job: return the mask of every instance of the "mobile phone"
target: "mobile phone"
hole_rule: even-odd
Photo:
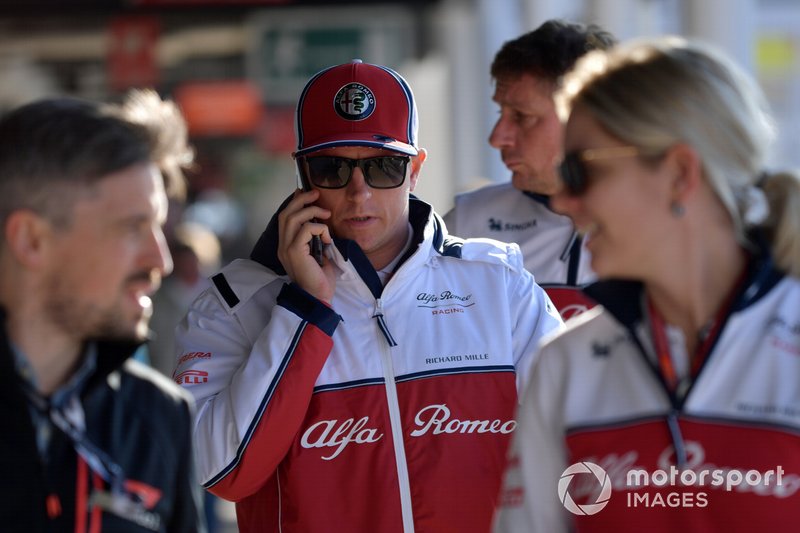
[[[310,254],[321,267],[323,264],[323,244],[320,236],[314,234],[309,244],[310,248]],[[300,188],[304,191],[310,191],[312,186],[303,178],[299,168],[297,168],[297,180]],[[302,163],[298,160],[297,164],[298,166]],[[317,222],[316,219],[312,219],[313,222]]]

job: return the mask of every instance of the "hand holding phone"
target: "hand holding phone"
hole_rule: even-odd
[[[320,266],[323,266],[323,244],[320,236],[315,234],[310,242],[310,253],[312,256]]]
[[[313,235],[309,244],[310,248],[310,254],[320,266],[323,266],[323,244],[320,235]],[[298,168],[298,183],[303,191],[307,192],[311,190],[310,184],[304,179],[303,180]],[[312,219],[312,222],[317,222],[317,219]]]

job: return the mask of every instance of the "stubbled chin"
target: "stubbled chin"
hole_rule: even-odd
[[[532,180],[528,179],[526,175],[520,173],[512,170],[512,175],[511,180],[514,187],[521,190],[530,190],[532,186]]]

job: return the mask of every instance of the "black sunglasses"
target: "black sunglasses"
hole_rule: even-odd
[[[375,189],[390,189],[400,187],[404,181],[410,156],[382,156],[363,159],[353,159],[331,156],[302,157],[297,160],[298,168],[304,181],[320,188],[329,189],[339,189],[347,186],[351,178],[354,167],[360,168],[365,178],[366,184]]]
[[[566,193],[572,196],[579,196],[585,193],[589,185],[588,173],[585,162],[589,161],[622,157],[630,157],[640,155],[641,151],[637,146],[616,146],[610,147],[579,150],[566,153],[559,167],[559,171]]]

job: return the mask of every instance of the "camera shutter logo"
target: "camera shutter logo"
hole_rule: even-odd
[[[591,462],[581,462],[570,465],[563,473],[558,483],[558,491],[559,499],[567,510],[576,515],[592,515],[597,513],[603,509],[607,504],[611,496],[612,487],[609,477],[603,468]],[[587,474],[592,473],[601,486],[601,490],[594,504],[587,504],[579,505],[575,503],[568,491],[569,485],[573,477],[577,474]]]
[[[372,91],[367,87],[360,83],[349,83],[341,88],[337,93],[334,99],[334,107],[338,115],[345,120],[354,121],[363,120],[369,117],[375,109],[375,97]]]

